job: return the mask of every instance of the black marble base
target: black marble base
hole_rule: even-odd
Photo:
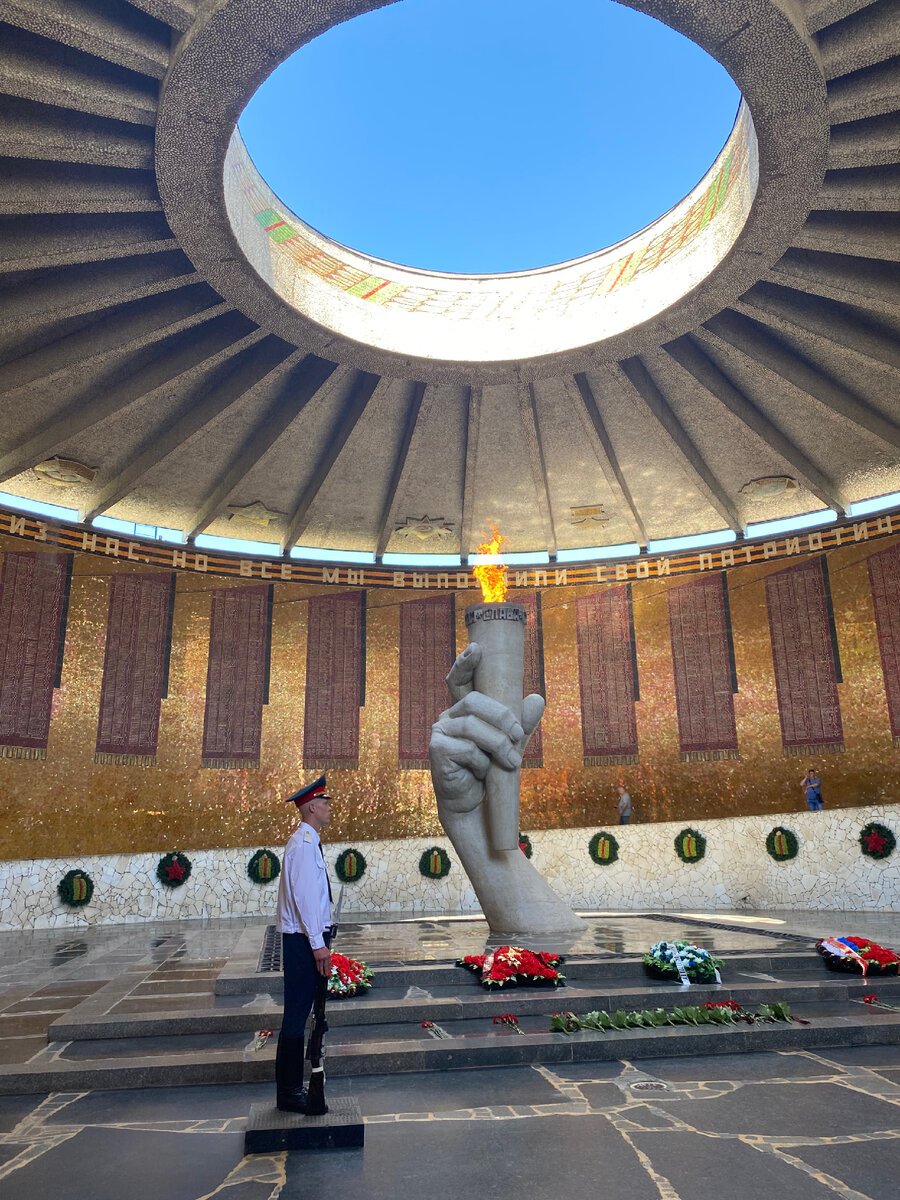
[[[245,1154],[270,1153],[285,1150],[318,1150],[360,1147],[364,1145],[364,1125],[359,1103],[351,1097],[330,1097],[328,1101],[329,1111],[321,1116],[304,1116],[280,1111],[273,1103],[255,1104],[251,1107],[244,1145]]]

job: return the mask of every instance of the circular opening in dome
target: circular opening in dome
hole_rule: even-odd
[[[580,258],[630,237],[679,203],[707,172],[729,135],[740,96],[726,71],[694,43],[652,18],[608,0],[573,0],[548,12],[537,0],[404,0],[337,25],[290,56],[260,87],[240,117],[239,130],[256,167],[277,198],[327,238],[376,259],[428,271],[485,275],[526,271]]]

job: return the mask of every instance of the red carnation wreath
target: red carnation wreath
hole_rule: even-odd
[[[331,969],[327,982],[327,989],[329,997],[350,997],[366,991],[372,986],[374,973],[368,965],[333,950],[331,957]]]
[[[565,978],[557,968],[564,962],[562,955],[546,952],[538,952],[506,945],[487,955],[467,956],[458,960],[458,964],[475,973],[485,989],[492,990],[510,986],[564,986]]]
[[[863,975],[897,975],[900,968],[900,956],[897,952],[880,946],[868,938],[849,936],[841,938],[830,938],[820,939],[816,944],[816,948],[823,958],[829,969]]]

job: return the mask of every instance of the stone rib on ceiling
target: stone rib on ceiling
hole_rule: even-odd
[[[728,308],[658,350],[582,372],[473,388],[465,379],[427,384],[398,369],[382,377],[311,353],[276,336],[221,299],[182,250],[163,215],[153,164],[154,121],[171,51],[195,20],[193,0],[17,0],[3,6],[0,47],[0,482],[9,492],[75,507],[84,519],[104,515],[203,532],[372,551],[469,553],[489,520],[501,518],[510,550],[549,550],[675,536],[828,506],[844,510],[856,499],[900,489],[900,349],[900,73],[898,0],[806,0],[807,20],[826,82],[831,126],[828,168],[813,210],[783,257]],[[93,480],[63,490],[45,482],[31,468],[51,456],[77,459],[96,471]],[[759,504],[741,492],[751,472],[795,478],[794,494]],[[267,532],[228,511],[259,501],[273,514]]]

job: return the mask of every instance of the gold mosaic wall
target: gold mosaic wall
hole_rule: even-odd
[[[47,761],[0,759],[0,858],[283,844],[295,825],[297,811],[280,800],[316,774],[302,769],[307,597],[329,589],[289,583],[275,585],[270,700],[263,713],[262,766],[254,771],[200,769],[211,590],[241,581],[178,573],[168,699],[163,701],[157,766],[149,767],[94,764],[110,574],[138,569],[78,553],[75,558],[61,688],[55,691]],[[645,580],[632,585],[641,697],[637,709],[641,765],[626,767],[583,767],[574,599],[596,587],[551,588],[542,595],[548,709],[544,719],[544,768],[523,771],[522,829],[613,825],[617,783],[624,779],[634,799],[634,823],[721,817],[806,809],[799,783],[807,760],[783,757],[763,580],[783,562],[735,568],[728,575],[739,689],[735,699],[740,761],[680,763],[666,592],[679,581]],[[331,838],[345,840],[440,834],[429,775],[423,771],[398,771],[398,667],[399,605],[413,598],[408,591],[370,590],[367,597],[366,704],[361,714],[359,771],[331,771],[329,781],[337,800]],[[866,565],[866,556],[899,540],[889,539],[872,546],[847,546],[827,554],[844,681],[838,686],[847,752],[818,759],[826,807],[892,802],[900,789],[900,753],[892,744]],[[466,645],[461,596],[457,645]],[[22,548],[18,539],[3,538],[0,548]]]

